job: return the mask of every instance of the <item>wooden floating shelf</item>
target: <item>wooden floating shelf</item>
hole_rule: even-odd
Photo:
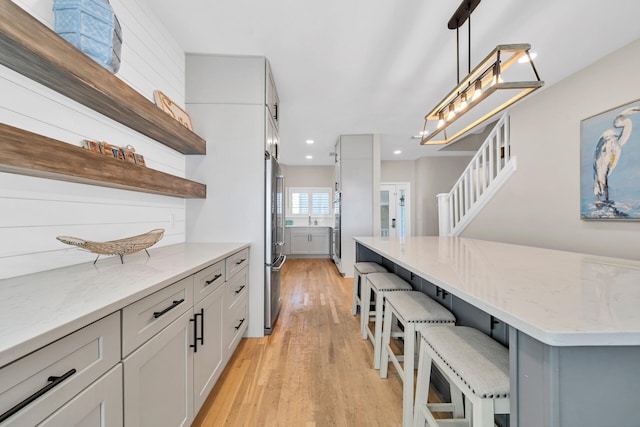
[[[4,124],[0,124],[0,172],[4,172],[72,182],[184,198],[206,198],[206,185],[96,153],[83,148],[20,129]]]
[[[0,63],[118,122],[174,149],[183,154],[206,154],[206,141],[185,127],[128,85],[95,62],[10,0],[0,0]]]

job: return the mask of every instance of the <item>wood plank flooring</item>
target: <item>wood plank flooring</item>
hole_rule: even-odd
[[[341,277],[329,259],[288,259],[282,270],[282,309],[273,334],[267,337],[243,339],[193,424],[197,427],[230,426],[400,426],[402,415],[402,384],[395,370],[390,366],[388,379],[380,379],[378,371],[372,368],[372,345],[359,335],[359,316],[351,316],[353,280]]]

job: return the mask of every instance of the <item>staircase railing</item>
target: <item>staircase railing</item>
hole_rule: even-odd
[[[506,112],[495,126],[468,165],[450,192],[438,195],[439,229],[440,236],[457,236],[464,230],[475,216],[516,170],[516,157],[510,155],[509,145],[509,116]]]

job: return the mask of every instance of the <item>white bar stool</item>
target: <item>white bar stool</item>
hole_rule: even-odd
[[[356,315],[359,307],[362,314],[361,301],[361,297],[363,294],[363,287],[365,276],[368,274],[376,272],[387,272],[387,270],[382,266],[374,262],[358,262],[354,264],[354,281],[353,296],[352,315]]]
[[[371,273],[366,276],[365,283],[365,290],[361,304],[361,330],[363,339],[369,338],[374,346],[374,369],[380,369],[380,361],[382,338],[383,315],[384,309],[384,298],[386,293],[398,291],[412,291],[413,289],[411,285],[393,273]],[[370,302],[372,293],[376,293],[375,302],[375,311],[371,312],[371,306]],[[374,325],[374,331],[371,331],[368,324],[372,314],[375,318]]]
[[[468,327],[444,326],[435,326],[421,330],[421,342],[414,413],[414,426],[424,427],[425,422],[432,427],[438,427],[446,423],[474,427],[494,427],[494,414],[509,414],[510,408],[509,356],[507,348],[478,330]],[[456,412],[453,403],[428,403],[428,391],[430,379],[430,372],[432,363],[465,395],[465,418],[436,421],[431,412]]]
[[[387,378],[389,360],[393,363],[403,383],[403,426],[407,427],[412,425],[414,404],[414,379],[416,340],[417,333],[422,329],[438,325],[455,325],[456,318],[451,312],[422,292],[416,291],[408,292],[391,292],[386,294],[382,343],[380,373],[380,378]],[[394,353],[391,347],[392,330],[395,326],[399,321],[404,331],[394,335],[404,340],[404,349],[402,355]],[[404,362],[402,367],[400,361]]]

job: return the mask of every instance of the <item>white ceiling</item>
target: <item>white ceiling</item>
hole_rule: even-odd
[[[281,0],[145,0],[186,52],[266,56],[271,63],[280,97],[281,162],[290,165],[329,165],[334,159],[330,155],[339,134],[376,133],[381,135],[382,160],[403,160],[438,154],[439,147],[420,146],[418,140],[410,138],[422,129],[424,116],[456,85],[456,32],[447,28],[447,22],[459,5],[461,0],[325,0],[321,1]],[[534,62],[541,78],[547,87],[640,37],[640,0],[483,0],[472,15],[471,30],[471,68],[475,67],[497,44],[529,43],[538,55]],[[461,28],[461,78],[468,73],[467,24]],[[314,139],[314,145],[305,144],[306,139]],[[394,155],[393,150],[402,150],[402,154]],[[305,155],[314,155],[312,160],[305,159]]]

